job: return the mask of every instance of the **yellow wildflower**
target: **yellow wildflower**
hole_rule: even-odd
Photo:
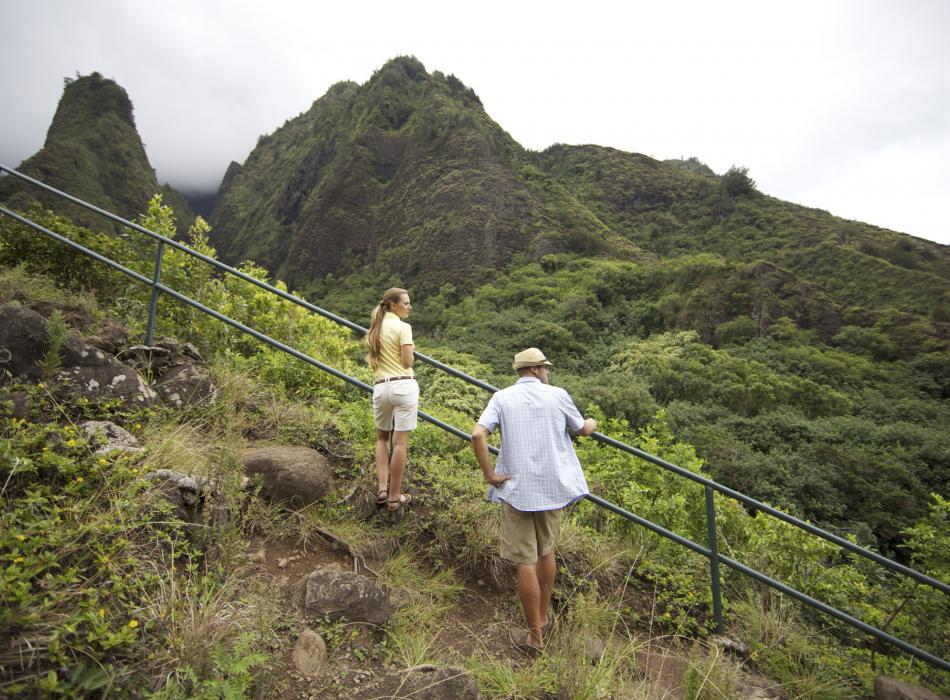
[[[135,628],[139,625],[138,621],[133,619],[128,624],[129,627],[134,629]]]
[[[67,446],[71,447],[75,446],[76,443],[75,440],[71,439],[66,442]]]
[[[76,482],[78,483],[82,483],[84,482],[84,478],[80,476],[76,478]]]
[[[24,535],[20,534],[19,533],[16,537],[17,540],[19,541],[23,541],[26,539]]]
[[[23,562],[24,560],[24,558],[22,556],[18,556],[14,558],[13,563],[17,564]]]
[[[105,612],[104,608],[100,608],[98,611],[98,612],[100,619],[104,618],[105,614]]]
[[[100,465],[105,465],[107,464],[107,460],[103,458],[100,458],[98,461]]]

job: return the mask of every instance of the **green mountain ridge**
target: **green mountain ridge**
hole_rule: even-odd
[[[530,155],[486,115],[476,95],[453,76],[430,74],[413,58],[392,60],[363,85],[337,83],[305,113],[259,141],[245,163],[228,169],[213,218],[213,241],[225,260],[254,259],[296,287],[304,288],[332,273],[336,278],[372,265],[411,281],[419,289],[433,292],[451,280],[469,287],[491,278],[517,255],[535,259],[552,252],[608,250],[630,260],[638,255],[638,249],[610,231],[532,168]]]
[[[159,185],[134,122],[132,104],[125,90],[113,81],[95,72],[87,76],[68,79],[42,149],[19,165],[17,170],[87,202],[130,220],[138,217],[153,194],[160,193],[179,215],[179,233],[185,233],[195,217],[183,196],[169,185]],[[61,199],[9,176],[0,181],[0,201],[8,202],[13,208],[27,209],[33,201],[62,210],[78,223],[96,229],[120,229],[104,218],[77,205],[63,205]]]

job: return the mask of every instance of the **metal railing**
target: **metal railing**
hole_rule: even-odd
[[[723,624],[719,565],[724,564],[749,577],[870,635],[886,642],[944,671],[950,671],[950,663],[761,573],[718,552],[714,492],[718,492],[898,573],[930,586],[946,595],[950,593],[949,585],[711,480],[595,431],[591,437],[598,442],[644,460],[703,486],[705,494],[707,545],[703,546],[592,494],[585,496],[589,501],[709,559],[714,620],[720,632]],[[1,213],[94,259],[150,287],[151,293],[145,344],[151,346],[159,293],[163,293],[263,342],[367,392],[372,393],[373,387],[174,290],[161,282],[162,263],[165,245],[170,246],[310,311],[361,334],[365,334],[367,329],[176,241],[131,222],[0,164],[0,175],[4,171],[31,184],[143,234],[157,241],[154,272],[150,278],[105,257],[2,206]],[[499,391],[495,387],[416,351],[416,358],[442,371],[490,392]],[[468,433],[420,410],[418,417],[466,441],[471,440]],[[497,455],[497,448],[489,446],[491,451]]]

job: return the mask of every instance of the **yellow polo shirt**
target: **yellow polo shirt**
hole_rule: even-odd
[[[411,326],[400,319],[398,315],[387,311],[382,322],[380,337],[381,349],[378,368],[375,373],[375,379],[382,379],[395,376],[415,376],[412,369],[403,367],[401,359],[401,345],[413,344]]]

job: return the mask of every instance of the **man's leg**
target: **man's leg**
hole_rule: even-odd
[[[550,603],[554,585],[556,573],[556,562],[553,550],[547,554],[540,557],[536,565],[540,591],[539,610],[539,620],[542,627],[549,623],[548,614],[551,608]]]
[[[540,560],[534,564],[519,564],[517,568],[517,588],[519,597],[527,623],[528,631],[527,643],[540,649],[543,644],[541,629],[542,621],[541,611],[542,589],[538,566]]]

